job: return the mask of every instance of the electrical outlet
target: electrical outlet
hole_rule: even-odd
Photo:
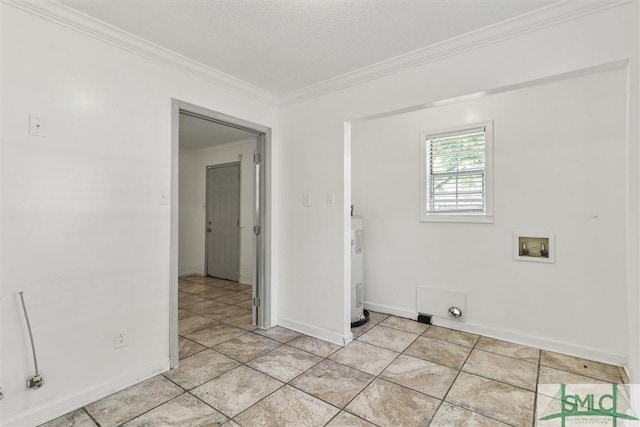
[[[115,337],[114,348],[116,349],[121,348],[127,346],[127,337],[126,330],[121,330],[116,332],[115,333]]]

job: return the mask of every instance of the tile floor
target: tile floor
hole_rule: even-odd
[[[48,423],[45,427],[180,426],[190,427],[315,426],[348,427],[353,426],[532,426],[534,422],[537,384],[623,382],[622,371],[616,367],[440,327],[423,325],[414,321],[372,312],[370,323],[353,329],[354,341],[344,348],[278,326],[264,332],[251,326],[251,290],[249,286],[218,279],[190,276],[179,281],[180,367],[131,387]]]

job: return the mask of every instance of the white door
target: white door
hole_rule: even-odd
[[[225,165],[207,167],[206,203],[207,207],[206,221],[207,231],[206,236],[207,266],[207,275],[213,277],[239,281],[239,261],[240,247],[239,222],[240,206],[239,201],[240,179],[240,167],[238,163]]]

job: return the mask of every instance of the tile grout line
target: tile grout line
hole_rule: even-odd
[[[435,340],[449,344],[459,345],[460,346],[469,348],[470,350],[460,368],[453,368],[431,361],[414,356],[405,353],[408,348],[412,345],[430,329],[432,325],[430,325],[421,333],[410,343],[400,352],[374,344],[359,340],[359,338],[369,332],[377,326],[381,326],[403,332],[415,334],[416,333],[384,325],[381,323],[394,316],[389,315],[384,319],[362,334],[353,340],[356,341],[367,344],[386,350],[398,353],[396,357],[388,364],[359,392],[345,405],[343,410],[346,410],[347,406],[353,402],[363,391],[377,379],[386,381],[411,391],[416,392],[440,401],[436,409],[433,414],[435,416],[450,389],[462,370],[464,365],[479,341],[480,336],[472,333],[477,337],[474,343],[471,347],[448,341],[432,337],[427,337]],[[413,357],[417,359],[436,364],[447,368],[456,369],[457,373],[454,379],[442,399],[436,397],[404,385],[382,377],[380,376],[402,355],[409,357]],[[428,423],[431,424],[433,417],[433,415]],[[353,368],[361,372],[365,372],[355,368]],[[334,362],[342,364],[342,363],[335,361]],[[353,415],[351,412],[347,412]],[[351,367],[346,365],[344,366]]]
[[[200,345],[203,345],[205,348],[187,357],[190,357],[203,351],[208,349],[213,351],[239,363],[239,365],[228,371],[214,377],[206,381],[201,384],[197,385],[185,392],[194,397],[208,406],[218,413],[222,414],[228,420],[224,422],[226,423],[230,421],[236,422],[233,417],[232,417],[204,401],[197,396],[191,393],[192,390],[218,378],[242,366],[244,366],[255,371],[260,372],[248,365],[248,363],[278,348],[282,347],[285,343],[256,333],[255,335],[278,344],[278,346],[262,354],[260,354],[246,362],[241,361],[234,358],[213,348],[214,347],[226,343],[235,339],[253,332],[256,329],[250,330],[244,329],[244,333],[230,339],[222,341],[211,346],[207,346],[183,336],[183,338],[187,339]],[[239,415],[256,404],[260,402],[270,395],[274,393],[286,384],[275,378],[273,378],[283,384],[271,393],[252,405],[235,415]],[[226,322],[223,320],[211,319],[222,324],[240,329],[238,326]],[[213,299],[205,298],[208,301],[214,301],[227,306],[236,307],[235,305],[217,301]],[[243,291],[235,291],[226,295],[237,294],[241,294]],[[200,314],[193,313],[208,318],[205,313]],[[193,331],[188,333],[190,334],[198,331]],[[237,318],[232,318],[231,321],[232,321]],[[185,310],[190,311],[186,307]],[[214,310],[209,313],[216,312]],[[237,307],[239,308],[244,309],[241,307]],[[203,328],[202,330],[208,328]],[[274,377],[268,376],[272,378]]]
[[[264,400],[271,395],[282,388],[287,385],[300,391],[306,394],[309,394],[291,385],[292,384],[289,383],[315,366],[328,358],[328,356],[319,360],[310,367],[286,382],[272,376],[247,365],[252,361],[273,351],[285,345],[299,351],[318,357],[321,357],[306,351],[275,340],[271,340],[279,343],[279,346],[254,358],[247,362],[241,362],[216,350],[211,347],[206,347],[209,349],[232,359],[241,364],[234,368],[188,390],[185,391],[192,395],[191,391],[240,367],[244,366],[271,378],[281,383],[282,385],[272,392],[265,396],[236,415],[237,416],[243,413]],[[207,403],[211,408],[222,414],[230,420],[235,422],[235,417],[231,417],[222,411]],[[319,400],[331,405],[330,403],[318,398]],[[289,340],[292,341],[298,337]],[[310,396],[312,397],[317,399],[315,396]],[[263,336],[261,337],[268,338]]]
[[[353,366],[347,365],[345,363],[332,359],[327,358],[327,361],[328,360],[334,363],[340,364],[340,365],[357,371],[374,377],[374,380],[380,374],[372,374],[369,372],[364,371],[358,368]],[[387,369],[387,367],[391,365],[402,353],[400,353],[387,365],[383,368],[381,372]]]
[[[469,355],[475,347],[475,343],[473,346],[462,345],[453,342],[431,337],[423,336],[424,332],[411,342],[402,352],[398,352],[394,350],[375,344],[359,340],[360,336],[352,341],[357,341],[364,344],[369,345],[385,350],[405,355],[442,366],[458,370],[462,369],[447,365],[428,359],[406,353],[406,350],[412,345],[420,338],[422,337],[435,340],[442,343],[455,345],[469,349]],[[467,355],[463,364],[466,362]],[[361,336],[365,334],[363,333]]]
[[[343,412],[358,419],[368,423],[371,424],[376,427],[380,427],[379,425],[360,416],[351,412],[347,411],[346,408],[350,402],[354,400],[353,399],[346,404],[345,404],[344,408],[337,408],[339,409],[338,413],[333,416],[328,422],[323,425],[326,426],[332,422],[335,419]],[[363,389],[369,386],[369,382]],[[360,394],[360,391],[356,396]]]
[[[172,379],[166,376],[165,373],[163,373],[159,375],[161,375],[166,379],[172,383],[179,387],[185,392],[188,392],[192,389],[188,389],[182,386],[176,382]],[[168,372],[170,372],[169,370]],[[193,388],[195,388],[194,386]]]
[[[183,335],[180,335],[179,333],[178,337],[183,339],[184,340],[188,341],[197,345],[201,346],[203,345],[201,344],[196,342],[190,339]],[[204,346],[203,347],[207,348],[208,347]],[[187,355],[186,357],[188,357]]]
[[[233,360],[241,364],[228,371],[214,377],[186,391],[186,392],[195,397],[199,400],[204,402],[205,404],[213,409],[227,418],[228,419],[224,423],[231,421],[235,422],[241,425],[235,418],[262,401],[286,385],[288,384],[284,382],[252,367],[247,365],[248,363],[281,347],[286,344],[272,339],[271,340],[279,343],[280,345],[271,350],[256,357],[245,363],[235,359],[210,347],[207,348]],[[282,385],[253,404],[239,412],[239,413],[232,417],[199,398],[199,397],[191,393],[192,390],[218,378],[242,366],[260,373],[269,377],[283,384]],[[228,340],[215,345],[218,345],[230,341]],[[232,340],[238,337],[231,338]],[[249,334],[251,331],[247,331]],[[241,336],[246,334],[242,334]]]
[[[384,326],[388,328],[408,333],[417,334],[418,336],[422,336],[430,327],[432,325],[426,325],[426,327],[424,331],[417,333],[419,332],[408,331],[395,326],[387,325],[383,324],[383,322],[392,317],[396,317],[400,319],[404,319],[412,321],[418,324],[418,325],[422,325],[422,323],[420,323],[414,320],[395,316],[389,316],[389,317],[375,326]]]
[[[446,392],[440,401],[440,403],[436,409],[433,416],[429,422],[428,426],[430,426],[439,410],[442,406],[442,402],[443,403],[447,397],[451,389],[457,380],[461,373],[464,366],[468,360],[471,354],[475,348],[480,338],[478,338],[469,352],[466,357],[462,364],[461,364],[455,377],[449,386]]]
[[[471,349],[460,369],[458,370],[496,382],[522,389],[531,392],[535,391],[523,387],[485,376],[475,373],[462,370],[471,354],[475,350],[488,353],[499,356],[506,357],[510,359],[534,365],[536,365],[539,372],[540,366],[546,367],[572,374],[585,376],[585,377],[601,381],[607,381],[588,375],[580,374],[556,367],[542,364],[541,361],[541,352],[544,350],[533,347],[524,346],[519,344],[516,345],[533,349],[538,351],[538,356],[535,363],[528,360],[511,356],[477,347],[477,345],[482,337],[482,335],[478,335],[476,342],[472,347],[467,346],[453,342],[432,337],[425,337],[449,344],[453,344]],[[416,356],[408,355],[416,358],[438,364],[442,366],[447,366],[440,363],[436,362]],[[538,375],[536,375],[536,385],[538,380]],[[504,342],[510,343],[508,340]],[[421,336],[424,336],[424,332]]]
[[[379,325],[377,324],[369,330],[356,338],[351,342],[356,341],[373,346],[386,350],[401,354],[403,352],[419,338],[423,335],[417,335],[411,342],[403,351],[399,352],[396,350],[391,349],[387,347],[383,347],[377,344],[371,343],[364,341],[363,342],[360,338],[368,333],[372,330]],[[404,332],[406,331],[401,331]],[[417,334],[412,334],[415,335]],[[343,348],[345,347],[344,345]]]
[[[365,390],[371,383],[377,379],[385,380],[381,376],[384,371],[392,364],[402,355],[406,355],[405,351],[421,336],[425,333],[428,329],[419,334],[415,334],[417,335],[411,343],[406,346],[402,352],[396,352],[398,353],[394,359],[377,375],[373,376],[372,378],[362,390],[358,393],[341,408],[334,405],[321,399],[320,400],[338,409],[338,412],[332,419],[338,416],[340,412],[345,411],[345,408]],[[331,361],[337,363],[341,365],[346,366],[339,362],[330,359],[330,357],[339,351],[339,349],[335,351],[324,357],[314,365],[308,368],[301,373],[284,384],[288,385],[293,388],[298,390],[303,393],[308,394],[303,390],[297,388],[290,384],[294,380],[307,372],[311,369],[316,366],[323,361]],[[440,407],[444,401],[455,381],[458,377],[464,366],[468,360],[472,353],[477,347],[480,337],[478,337],[474,343],[473,347],[468,347],[471,349],[462,365],[458,370],[456,377],[443,397],[434,414],[435,415]],[[373,326],[374,327],[379,325],[396,330],[403,332],[410,332],[400,329],[394,328],[389,326],[383,325],[379,321],[379,323]],[[404,386],[401,384],[397,384],[397,385],[412,391],[417,392],[417,390],[413,390],[412,388]],[[450,341],[440,340],[449,343],[460,345],[461,344],[454,343]],[[281,345],[269,351],[272,351],[282,346],[285,343],[280,343]],[[502,355],[498,353],[489,352],[489,353],[496,354],[501,355],[499,356],[510,357],[508,356]],[[501,381],[496,381],[495,379],[487,378],[487,379],[502,383]],[[374,345],[376,344],[372,344],[366,343],[374,346],[385,349],[381,347]],[[250,362],[239,362],[245,365]],[[422,393],[430,397],[434,397],[424,393]],[[256,358],[252,359],[253,360],[261,356],[257,356]],[[396,384],[392,380],[391,383]],[[516,358],[511,359],[521,360]],[[540,363],[538,358],[538,365]],[[279,388],[280,390],[284,385]],[[264,398],[259,401],[260,403]],[[246,410],[251,407],[244,409]],[[437,339],[436,337],[432,339]],[[363,340],[359,342],[364,342]],[[305,350],[297,349],[303,351]],[[389,350],[388,348],[384,350]],[[487,415],[479,414],[485,416]],[[491,418],[490,416],[486,418]],[[263,354],[269,354],[268,353]],[[510,385],[512,384],[507,384]],[[529,391],[531,390],[526,390]],[[314,397],[316,396],[311,396]]]
[[[524,387],[493,378],[474,372],[464,370],[464,367],[475,350],[476,351],[485,351],[481,349],[474,345],[471,352],[470,352],[462,366],[461,365],[460,371],[472,375],[502,384],[520,389],[526,391],[531,392],[535,392],[534,390],[528,389]],[[514,358],[510,358],[512,359],[521,361],[526,362],[522,360]],[[495,353],[491,353],[496,355],[501,356],[503,355]],[[533,362],[527,362],[533,365]],[[536,376],[536,385],[537,383],[537,374]]]
[[[243,330],[243,333],[237,335],[231,338],[227,339],[224,340],[217,343],[212,346],[208,346],[191,338],[189,338],[185,336],[184,337],[199,344],[211,349],[215,346],[224,343],[251,332],[252,331]],[[217,325],[212,325],[199,330],[198,331],[190,332],[189,335],[203,330],[208,329],[212,327]],[[229,326],[231,325],[225,324],[223,325],[225,326]],[[234,328],[238,329],[242,329],[240,328],[234,327]]]
[[[223,424],[227,423],[229,421],[233,419],[231,418],[230,418],[225,414],[220,411],[208,403],[192,393],[190,392],[192,391],[186,391],[186,395],[187,394],[193,397],[207,406],[214,410],[215,412],[220,414],[227,418],[228,419],[221,424]]]
[[[184,332],[183,334],[180,334],[178,335],[186,338],[187,335],[198,332],[202,330],[207,329],[220,323],[220,322],[215,321],[218,323],[196,329],[188,332]],[[213,319],[207,318],[207,319],[216,321]],[[195,341],[193,340],[191,339],[191,341]],[[205,316],[200,316],[203,317]]]
[[[177,386],[182,389],[182,393],[163,402],[143,412],[116,425],[116,427],[121,427],[130,422],[156,409],[170,402],[187,393],[183,387]],[[164,378],[168,380],[166,377]]]
[[[525,359],[512,356],[501,353],[495,352],[497,351],[492,351],[485,348],[474,348],[480,351],[481,351],[505,357],[516,360],[530,363],[534,364],[538,362],[531,362]],[[539,354],[540,353],[541,349],[535,347],[525,346],[521,346],[523,347],[532,349],[537,350]],[[511,344],[515,344],[508,341],[503,341]],[[538,360],[540,359],[540,355],[538,355],[537,361]],[[481,339],[484,336],[480,336]],[[520,347],[520,344],[516,344],[519,345]]]
[[[290,383],[326,359],[321,357],[321,359],[305,370],[304,370],[299,374],[287,381],[283,381],[257,369],[247,365],[247,367],[278,381],[282,383],[280,387],[267,395],[252,405],[246,408],[238,414],[236,416],[241,414],[258,404],[279,390],[288,385],[289,386],[306,394],[309,394],[291,385]],[[266,353],[251,360],[252,361],[273,351],[286,345],[291,348],[314,356],[319,357],[319,356],[301,349],[291,346],[286,343],[280,343],[281,345]],[[320,399],[317,400],[330,404],[330,403]],[[310,397],[316,398],[314,395]],[[298,337],[291,340],[292,341]]]
[[[534,400],[536,392],[529,389],[492,378],[481,375],[477,373],[468,372],[463,370],[464,366],[474,349],[475,350],[483,351],[480,349],[476,349],[474,345],[473,350],[469,354],[462,367],[460,368],[459,373],[463,372],[467,374],[481,378],[500,384],[519,389],[526,392],[534,393]],[[451,402],[446,402],[454,406],[460,407],[483,416],[507,425],[511,425],[506,422],[489,415],[481,413],[477,411]],[[537,377],[536,375],[536,389],[537,391]]]
[[[100,423],[92,416],[86,408],[86,406],[84,406],[80,409],[86,414],[87,414],[92,421],[95,425],[95,426],[100,427]]]
[[[284,383],[286,384],[290,384],[290,383],[304,374],[314,367],[326,360],[328,358],[320,358],[322,359],[314,363],[308,368],[299,373],[289,380]],[[296,347],[288,346],[290,347],[299,350],[317,357],[321,357],[320,356],[310,353],[300,349],[294,348]],[[266,375],[270,375],[263,372]]]
[[[534,400],[536,396],[538,381],[538,375],[536,372],[536,391],[533,391],[520,386],[515,385],[479,374],[466,371],[463,370],[468,360],[475,350],[482,351],[501,356],[508,357],[512,359],[529,363],[534,363],[520,359],[493,352],[487,351],[477,347],[477,345],[482,337],[480,334],[474,345],[459,370],[455,380],[452,383],[449,389],[441,401],[444,402],[455,382],[462,372],[501,384],[520,389],[526,392],[534,393]],[[500,423],[510,425],[506,422],[498,419],[492,416],[478,412],[475,410],[447,401],[445,402],[449,404],[458,407],[459,407],[487,418],[500,422]],[[536,349],[538,352],[538,372],[540,363],[540,349]],[[535,405],[534,410],[535,412]]]
[[[458,404],[455,404],[451,402],[446,402],[453,406],[459,407],[482,416],[483,417],[488,418],[509,426],[514,426],[505,421],[498,419],[491,415],[485,414],[473,409],[462,406]],[[522,390],[533,393],[531,390],[525,389],[520,388],[522,387],[513,386],[510,384],[505,383],[486,377],[464,371],[459,371],[472,375],[505,385],[510,386],[515,388],[519,388]]]
[[[538,356],[535,363],[528,360],[511,356],[482,348],[473,348],[476,350],[485,352],[515,360],[532,364],[536,364],[538,367],[538,373],[541,367],[550,368],[558,371],[581,376],[591,379],[604,382],[611,382],[607,380],[593,376],[593,374],[587,374],[580,372],[576,372],[556,366],[552,366],[548,364],[542,363],[542,352],[548,351],[539,348],[531,347],[507,341],[503,341],[511,344],[515,344],[522,347],[534,349],[538,351]],[[512,385],[508,383],[487,377],[483,377],[482,375],[474,374],[488,379],[510,385]],[[575,356],[569,356],[589,362],[594,362],[587,359],[583,359]],[[609,365],[613,367],[617,365]],[[596,363],[602,363],[601,361]],[[513,386],[523,388],[518,386]],[[562,353],[558,353],[563,355]]]
[[[260,357],[265,356],[274,351],[281,348],[281,347],[286,346],[292,349],[294,349],[305,353],[316,357],[320,357],[322,360],[322,357],[304,350],[295,347],[290,345],[287,343],[281,343],[281,345],[257,357],[251,360],[252,361]],[[306,369],[305,371],[302,372],[306,372]],[[273,377],[276,379],[278,378]]]
[[[195,353],[192,355],[187,356],[179,360],[184,360],[203,352],[207,350],[210,350],[220,355],[230,359],[235,362],[242,364],[246,364],[245,363],[232,357],[225,354],[212,347],[205,347],[205,349],[198,351],[200,352]],[[198,385],[199,386],[204,384],[207,382],[211,381],[213,379],[217,378],[223,374],[216,376]],[[164,375],[168,372],[171,372],[171,370],[167,371],[159,375]],[[222,344],[227,342],[229,341],[227,341],[220,343]],[[186,389],[186,390],[190,390],[194,388],[196,387],[194,387],[190,389]],[[231,369],[232,370],[237,368],[238,367]],[[218,345],[217,343],[216,346]]]
[[[330,361],[335,363],[339,363],[329,359],[333,355],[341,349],[337,349],[326,356],[320,358],[320,360],[305,370],[304,370],[299,374],[289,380],[290,381],[284,382],[270,375],[260,371],[257,371],[272,378],[282,383],[282,386],[275,390],[252,405],[246,408],[241,412],[237,416],[248,410],[255,405],[259,404],[261,402],[272,394],[284,387],[286,385],[303,393],[308,395],[310,394],[291,384],[296,379],[304,374],[316,366],[324,361]],[[288,343],[294,340],[300,337],[295,337],[287,342],[287,343],[283,343],[275,340],[271,340],[277,342],[281,345],[261,355],[259,355],[247,362],[242,362],[232,358],[231,356],[224,355],[231,358],[235,360],[241,364],[241,366],[246,366],[247,368],[256,370],[247,364],[252,361],[273,351],[283,346],[284,345],[311,355],[318,356],[317,354],[314,354],[298,348],[290,345]],[[338,416],[344,409],[325,401],[314,396],[310,395],[312,398],[317,399],[339,410],[332,419]],[[209,405],[214,409],[226,416],[231,420],[234,417],[229,417],[225,414],[218,410],[213,406]],[[371,381],[367,383],[367,385],[363,389],[371,383],[377,377],[373,377]],[[344,405],[345,408],[351,401],[351,400]],[[207,347],[212,350],[217,351],[211,347]],[[401,354],[398,354],[397,358]],[[267,336],[263,338],[268,338]],[[305,335],[300,335],[303,336]],[[218,345],[220,344],[215,344]],[[225,353],[220,353],[223,354]],[[345,366],[347,365],[342,365]],[[217,378],[220,376],[216,377]]]
[[[462,370],[461,368],[459,372],[464,372],[464,373],[482,378],[487,380],[490,381],[511,387],[516,388],[520,390],[532,393],[535,393],[535,391],[530,389],[515,385],[502,381],[492,378],[479,374]]]
[[[502,424],[511,425],[492,416],[485,414],[479,412],[473,409],[468,408],[445,400],[448,395],[459,376],[462,372],[480,377],[492,381],[510,386],[513,385],[509,384],[489,378],[462,370],[464,366],[470,357],[474,350],[478,349],[477,346],[482,336],[479,336],[474,345],[461,366],[458,370],[456,377],[449,387],[449,388],[441,400],[441,403],[438,408],[434,414],[435,415],[442,405],[442,403],[446,403],[453,406],[460,408],[479,415],[486,418],[496,421]],[[530,392],[531,390],[522,389]],[[432,418],[429,425],[430,425],[433,420]],[[521,389],[521,387],[513,386]]]
[[[124,424],[140,417],[186,394],[192,396],[217,412],[223,415],[229,419],[225,423],[230,421],[237,422],[234,418],[229,416],[191,393],[192,390],[242,366],[249,368],[258,372],[281,383],[281,385],[275,390],[235,415],[240,415],[262,402],[273,394],[287,386],[319,401],[339,410],[327,423],[331,422],[343,412],[362,420],[373,423],[345,409],[364,392],[371,384],[377,380],[385,381],[407,390],[421,394],[440,401],[434,411],[428,424],[431,425],[435,416],[442,406],[451,390],[462,372],[512,387],[531,392],[531,390],[481,375],[469,372],[463,370],[475,350],[481,351],[515,360],[531,363],[533,362],[484,349],[478,347],[480,341],[483,336],[460,331],[477,337],[474,343],[471,347],[447,340],[423,335],[436,325],[430,325],[422,332],[417,334],[414,332],[383,324],[386,320],[396,317],[403,319],[397,316],[388,315],[380,321],[376,323],[371,323],[372,326],[353,340],[378,348],[397,353],[391,362],[387,364],[376,376],[330,358],[347,346],[343,346],[325,356],[321,356],[291,345],[289,343],[299,338],[308,335],[302,334],[285,342],[274,339],[266,335],[259,334],[252,330],[244,329],[223,320],[211,319],[221,324],[243,330],[241,334],[215,344],[211,347],[204,345],[204,348],[186,357],[192,357],[207,349],[211,350],[239,363],[239,365],[232,369],[188,390],[178,384],[164,375],[165,373],[159,375],[181,389],[182,393],[133,417],[118,425]],[[437,365],[449,368],[451,367],[416,356],[413,356],[406,353],[407,349],[423,336],[441,342],[466,347],[470,350],[445,393],[441,400],[435,397],[423,392],[382,377],[383,373],[403,355],[436,364]],[[322,362],[332,362],[350,369],[370,375],[371,379],[367,382],[365,386],[341,407],[338,406],[312,395],[301,389],[292,385],[291,383],[308,372]],[[302,352],[321,358],[316,362],[288,381],[282,381],[250,366],[248,364],[257,359],[283,347],[285,345]],[[215,349],[213,347],[226,343],[249,333],[268,339],[279,344],[278,346],[254,357],[246,362],[242,362]],[[360,338],[373,330],[377,325],[395,331],[416,335],[410,343],[400,352],[361,340]],[[542,350],[538,349],[538,355],[536,377],[536,384],[534,393],[533,422],[535,426],[535,418],[540,374],[542,367],[547,367],[563,372],[579,375],[583,375],[594,380],[603,381],[590,375],[579,374],[552,366],[547,366],[542,363]],[[188,310],[189,306],[207,301],[213,301],[231,307],[244,308],[238,306],[199,296],[198,294],[192,294],[182,291],[189,295],[197,296],[206,301],[201,301],[184,306],[179,308],[191,313],[208,318],[205,314],[194,313]],[[482,416],[496,421],[503,422],[494,418],[465,407],[447,401],[447,404],[464,409]],[[98,427],[100,425],[84,406],[81,408]],[[219,298],[236,294],[238,295],[242,294],[242,290],[233,290],[232,292],[218,297]],[[179,334],[179,337],[200,345],[203,344]],[[189,332],[191,334],[216,325],[211,326]],[[217,288],[206,283],[190,282],[212,287]],[[224,286],[234,286],[233,282]],[[221,287],[217,289],[225,289],[227,288]],[[439,327],[445,329],[451,329],[449,328]],[[414,321],[413,319],[406,319]]]
[[[278,381],[283,384],[277,388],[277,389],[269,393],[251,405],[241,411],[233,417],[228,417],[230,421],[231,420],[241,425],[243,425],[234,419],[237,417],[241,415],[260,403],[283,388],[289,384],[282,381],[275,379]],[[226,417],[227,415],[223,413]],[[221,411],[218,412],[222,413]],[[274,377],[269,377],[272,378]]]
[[[538,398],[539,383],[540,377],[541,362],[542,356],[542,352],[543,351],[539,350],[538,355],[539,355],[538,360],[537,372],[536,381],[536,388],[534,397],[533,408],[533,414],[532,427],[535,427],[536,423],[537,404]]]
[[[232,356],[222,352],[214,348],[208,348],[219,353],[226,357],[227,357],[235,361],[244,365],[248,365],[251,362],[277,349],[283,346],[284,344],[278,342],[278,346],[268,350],[266,352],[259,354],[245,362],[237,359]],[[233,340],[232,338],[232,340],[223,342],[224,343],[217,344],[216,346],[227,343]],[[247,334],[244,334],[240,336],[243,336]],[[254,368],[253,368],[251,369],[258,370]]]
[[[175,385],[182,390],[182,393],[167,400],[143,412],[125,420],[116,426],[121,426],[151,411],[173,400],[178,397],[183,395],[186,391],[185,389],[168,378],[163,375],[165,374],[159,374],[155,376],[148,379],[154,378],[161,377]],[[96,424],[99,427],[101,427],[101,425],[91,414],[87,407],[92,404],[100,401],[126,390],[124,389],[103,398],[97,401],[84,406],[82,408]],[[138,385],[141,383],[137,383],[127,388],[127,389]]]
[[[346,407],[370,385],[379,375],[375,376],[348,366],[333,360],[330,357],[345,347],[338,349],[323,357],[306,351],[290,345],[283,343],[283,345],[287,345],[290,347],[321,358],[319,361],[292,378],[288,381],[283,383],[279,390],[285,386],[288,386],[324,403],[338,409],[338,411],[325,425],[331,422],[334,418],[338,417],[341,412],[345,412],[360,419],[364,419],[350,412],[346,411]],[[345,404],[342,408],[338,406],[312,395],[301,389],[291,383],[324,361],[332,362],[348,368],[357,370],[358,371],[372,376],[371,380],[351,399]],[[268,397],[267,395],[264,398],[242,411],[241,414]],[[269,374],[259,371],[260,372],[272,378]],[[394,360],[398,358],[402,353],[399,353]],[[289,341],[290,342],[300,337],[296,337]],[[377,426],[378,425],[372,422],[370,423]],[[389,363],[388,367],[394,361]],[[271,394],[275,393],[277,390],[271,393]],[[305,336],[303,333],[301,336]],[[365,421],[369,422],[371,421],[365,420]],[[281,381],[276,378],[276,380]]]
[[[374,344],[370,344],[359,340],[359,339],[363,334],[358,337],[358,341],[367,344],[386,350],[394,351],[394,352],[398,353],[391,362],[384,367],[377,375],[372,375],[373,377],[356,395],[345,404],[343,410],[348,413],[352,415],[356,415],[346,409],[351,403],[355,400],[375,381],[379,379],[385,381],[385,379],[380,377],[384,371],[396,361],[404,352],[408,348],[418,339],[421,335],[416,336],[405,348],[402,352],[396,352],[395,350],[391,350],[387,348],[381,347]],[[376,327],[380,325],[380,322],[373,326],[369,331],[365,332],[365,334]],[[397,385],[404,388],[411,390],[410,388],[402,385],[397,384]],[[364,419],[372,424],[377,425],[373,422],[369,420]],[[364,372],[355,368],[353,368],[360,372]],[[396,383],[391,382],[392,384],[396,384]],[[416,392],[418,390],[412,390]],[[387,319],[385,318],[383,321]],[[344,365],[348,367],[350,366]],[[366,373],[370,375],[372,374]]]
[[[408,345],[407,345],[403,351],[398,353],[398,354],[378,375],[372,376],[372,378],[362,390],[358,393],[350,400],[345,404],[343,408],[338,407],[326,401],[326,403],[339,409],[339,412],[332,419],[336,417],[343,411],[347,412],[346,407],[362,393],[371,383],[377,379],[386,380],[381,377],[382,373],[392,364],[403,354],[408,356],[405,352],[407,348],[415,342],[420,336],[424,336],[424,334],[428,329],[421,333]],[[533,363],[527,360],[510,356],[504,354],[498,353],[488,350],[483,350],[476,347],[481,337],[479,335],[474,344],[473,347],[469,347],[471,350],[463,363],[461,368],[459,368],[456,377],[445,394],[440,403],[440,404],[434,413],[435,414],[445,400],[453,384],[458,377],[461,372],[467,372],[462,370],[464,366],[468,360],[474,350],[477,349],[493,354],[528,363]],[[329,358],[340,350],[338,350],[325,357],[320,361],[307,369],[297,376],[291,379],[287,384],[294,388],[299,390],[304,393],[309,394],[302,390],[297,388],[289,383],[293,381],[323,361],[330,361],[341,365],[346,367],[355,369],[361,372],[371,375],[371,374],[349,366]],[[407,332],[415,334],[415,332],[408,331],[391,326],[385,325],[381,323],[390,317],[389,316],[382,321],[375,324],[367,331],[360,335],[354,340],[374,346],[382,349],[389,350],[389,349],[359,340],[360,337],[368,332],[376,326],[380,325],[388,328],[403,332]],[[516,387],[529,392],[533,392],[531,390],[511,384],[491,378],[485,377],[481,375],[477,376],[493,381],[511,386]],[[538,382],[540,365],[541,365],[540,356],[538,356],[537,366],[536,381],[536,391]],[[391,381],[392,383],[407,389],[418,392],[418,391],[413,389]],[[449,343],[460,345],[451,341],[441,340],[437,338],[430,337],[430,338]],[[495,419],[482,414],[478,414],[488,418]],[[435,397],[428,394],[422,393],[430,397]],[[539,354],[540,354],[540,349],[537,349]],[[478,374],[468,373],[474,375]],[[324,400],[320,399],[321,401],[325,402]],[[534,406],[534,413],[535,411],[535,404]],[[425,359],[417,358],[423,360]],[[446,402],[450,404],[452,403]]]

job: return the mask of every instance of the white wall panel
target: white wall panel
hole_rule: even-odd
[[[0,422],[9,425],[34,425],[168,368],[169,354],[169,280],[170,204],[158,204],[159,191],[170,191],[171,97],[267,126],[275,125],[276,108],[249,98],[2,3],[3,51],[2,144],[5,155],[2,165],[4,217],[2,227],[2,353],[1,384],[4,390]],[[33,368],[17,292],[23,290],[27,299],[45,386],[37,391],[27,390],[24,383]],[[28,114],[38,113],[47,120],[47,138],[31,136],[27,133]],[[128,346],[114,350],[114,331],[127,328]]]
[[[505,337],[505,333],[521,342],[619,364],[627,362],[627,332],[625,272],[625,150],[626,69],[617,69],[428,109],[354,124],[352,138],[352,202],[367,221],[366,302],[417,312],[416,287],[421,286],[466,294],[466,324],[445,323],[460,328],[482,327],[482,332]],[[436,129],[449,128],[493,119],[494,133],[494,224],[423,223],[419,220],[421,133]],[[540,264],[513,260],[513,231],[544,230],[556,235],[556,264]]]
[[[374,115],[409,109],[471,94],[479,94],[543,79],[551,79],[564,74],[620,61],[627,61],[631,90],[637,91],[638,71],[637,29],[638,2],[627,2],[607,10],[562,21],[534,31],[522,31],[518,36],[482,45],[476,49],[458,54],[444,55],[437,60],[306,101],[282,108],[280,113],[281,207],[282,259],[288,262],[280,264],[279,317],[302,322],[344,337],[349,335],[348,314],[344,309],[348,288],[349,257],[343,256],[348,249],[348,218],[343,214],[348,211],[350,182],[348,172],[350,159],[344,135],[345,123]],[[489,254],[504,250],[511,255],[511,235],[509,231],[503,244],[482,238],[476,240],[471,251],[483,254],[481,258],[469,260],[469,267],[485,277],[499,275],[481,262]],[[626,235],[628,250],[623,253],[624,265],[631,264],[625,285],[637,296],[637,257],[638,235]],[[475,321],[487,330],[499,327],[496,317],[504,301],[498,298],[482,308],[476,306]],[[625,176],[629,191],[622,196],[625,207],[627,216],[635,223],[640,215],[637,202],[637,174],[631,172]],[[344,205],[331,209],[319,204],[306,209],[302,205],[302,195],[305,191],[322,198],[325,193],[336,193],[336,200],[344,200]],[[632,122],[624,155],[637,154],[638,136],[638,116],[625,113],[623,119]],[[409,232],[409,225],[398,221],[400,229],[386,235],[394,245],[400,234],[407,244],[416,240]],[[564,306],[545,305],[545,313],[557,322],[568,321]],[[387,160],[410,168],[419,163],[416,157],[390,153]],[[540,337],[540,346],[555,332],[542,327],[526,332]],[[629,361],[633,379],[640,381],[638,350]],[[408,279],[406,261],[395,266],[400,273],[399,282]],[[528,288],[518,295],[524,304],[534,291]],[[638,157],[629,159],[628,171],[638,169]],[[385,303],[399,305],[403,293],[399,293]],[[466,226],[452,225],[453,233],[464,234]],[[580,340],[574,345],[586,348],[593,346],[591,341]],[[632,348],[640,348],[636,332],[629,344]],[[630,98],[631,111],[637,111],[637,95]],[[556,100],[552,96],[544,107],[553,111]],[[609,285],[598,283],[593,292],[604,292]],[[573,263],[581,262],[579,254],[567,254]],[[450,237],[439,233],[431,244]],[[617,340],[615,353],[626,351]],[[546,199],[537,201],[538,205],[554,202]],[[624,320],[619,329],[626,330],[628,321]],[[542,268],[532,263],[525,268]],[[581,189],[577,197],[583,197],[585,189]],[[625,301],[619,301],[623,313]],[[519,325],[516,332],[525,334]],[[589,238],[601,237],[596,233]],[[509,327],[504,321],[500,326]]]

